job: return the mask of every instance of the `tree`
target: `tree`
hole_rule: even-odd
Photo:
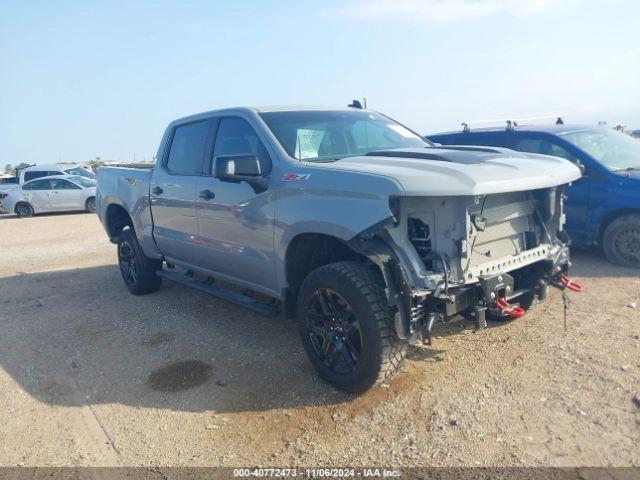
[[[101,157],[97,156],[96,156],[94,160],[89,161],[89,165],[94,166],[101,166],[105,165],[104,161],[101,160]]]
[[[14,167],[10,164],[6,164],[4,171],[5,174],[13,174],[14,172]]]
[[[29,164],[24,162],[20,162],[22,163],[17,164],[15,168],[15,170],[17,170],[29,167],[30,166],[32,166]]]

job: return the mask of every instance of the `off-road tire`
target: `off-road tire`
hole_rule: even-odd
[[[85,205],[85,210],[90,213],[95,213],[96,203],[95,204],[96,200],[95,197],[90,197],[86,200]]]
[[[155,292],[160,288],[162,279],[155,273],[162,267],[162,261],[151,259],[145,256],[138,243],[134,230],[130,228],[126,228],[119,234],[118,249],[118,261],[120,269],[125,285],[132,294],[137,295],[143,295]],[[133,276],[131,269],[132,264],[135,270]],[[126,253],[131,252],[132,258]]]
[[[17,216],[21,218],[28,218],[33,216],[34,212],[33,208],[30,204],[23,202],[21,202],[16,205],[14,210]]]
[[[640,267],[640,215],[634,214],[624,215],[612,221],[605,230],[602,239],[602,248],[607,259],[611,262],[618,265],[629,267]]]
[[[320,377],[337,388],[352,393],[362,392],[392,377],[400,368],[408,349],[408,344],[397,337],[393,327],[392,315],[385,296],[383,280],[378,272],[372,267],[355,262],[344,261],[325,265],[313,271],[305,278],[300,289],[297,302],[297,315],[299,330],[303,345],[312,363]],[[361,344],[361,352],[353,371],[347,374],[338,373],[328,368],[321,360],[312,343],[307,326],[307,310],[313,299],[313,295],[319,289],[331,289],[344,298],[350,305],[359,325]]]

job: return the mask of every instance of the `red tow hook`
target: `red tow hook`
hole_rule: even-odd
[[[565,288],[578,293],[583,292],[584,288],[581,284],[575,281],[570,279],[567,274],[562,274],[558,283],[559,288],[566,289]]]
[[[499,312],[503,315],[509,316],[515,318],[519,318],[524,316],[526,312],[523,308],[514,305],[510,305],[506,299],[502,298],[498,298],[496,302],[497,307]]]

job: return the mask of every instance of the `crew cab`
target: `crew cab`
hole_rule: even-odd
[[[111,241],[117,245],[119,267],[126,287],[136,296],[158,291],[162,279],[170,279],[245,306],[263,314],[295,318],[305,351],[321,377],[340,389],[360,393],[396,373],[410,345],[430,341],[433,322],[463,315],[474,321],[477,328],[486,327],[486,314],[504,320],[522,316],[535,302],[546,297],[549,285],[579,291],[581,286],[569,278],[568,238],[563,230],[563,188],[580,177],[580,169],[562,158],[520,153],[503,148],[435,146],[405,126],[380,113],[360,108],[299,109],[301,108],[235,108],[202,113],[171,122],[161,139],[154,170],[103,167],[98,170],[97,212]]]
[[[640,267],[640,141],[628,135],[609,128],[565,124],[560,117],[553,125],[526,125],[521,122],[509,121],[506,127],[495,127],[476,129],[466,128],[461,131],[428,135],[429,140],[446,145],[478,145],[510,148],[515,150],[562,157],[579,166],[584,172],[582,178],[574,182],[565,192],[567,199],[565,203],[567,218],[566,229],[576,247],[587,245],[599,245],[610,262],[629,267]]]

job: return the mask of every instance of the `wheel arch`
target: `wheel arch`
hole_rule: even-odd
[[[284,257],[284,272],[287,286],[284,295],[285,314],[288,319],[295,316],[297,297],[302,282],[310,272],[322,266],[339,261],[354,261],[364,263],[371,262],[368,257],[352,248],[349,243],[338,237],[323,233],[301,233],[290,239]]]
[[[131,228],[135,232],[133,221],[128,211],[123,206],[113,203],[107,207],[105,214],[105,225],[109,238],[112,242],[117,243],[119,239],[120,232],[127,227]],[[88,201],[90,197],[86,199]]]
[[[640,208],[628,207],[623,207],[608,212],[602,216],[599,222],[598,231],[597,242],[600,247],[602,247],[605,232],[608,226],[616,219],[626,215],[640,215]]]

